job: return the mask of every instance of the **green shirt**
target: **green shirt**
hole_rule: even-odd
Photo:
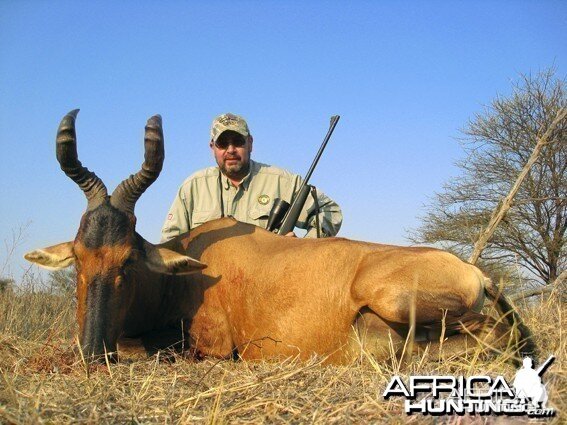
[[[162,229],[162,242],[171,239],[204,223],[221,217],[221,205],[224,205],[224,216],[232,216],[237,220],[265,228],[275,198],[281,198],[291,204],[294,195],[301,187],[302,177],[282,169],[250,160],[250,173],[242,181],[237,188],[221,173],[218,167],[210,167],[195,173],[185,180],[179,189],[170,209]],[[322,236],[333,236],[337,234],[342,222],[342,214],[338,204],[317,190],[320,211],[319,216]],[[296,226],[308,230],[306,237],[317,237],[314,198],[310,195],[298,220]]]

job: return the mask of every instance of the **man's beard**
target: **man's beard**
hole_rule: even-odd
[[[244,162],[241,158],[239,161],[231,164],[232,165],[227,165],[225,160],[220,167],[223,174],[229,178],[235,180],[239,180],[245,177],[249,172],[250,166],[250,162]]]

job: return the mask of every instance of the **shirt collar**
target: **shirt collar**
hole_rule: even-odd
[[[243,190],[247,190],[249,186],[252,176],[256,174],[258,166],[256,162],[250,159],[250,165],[249,172],[241,181],[239,187],[243,187]],[[222,175],[223,189],[228,190],[232,186],[232,182],[223,174]],[[219,171],[220,173],[220,168]]]

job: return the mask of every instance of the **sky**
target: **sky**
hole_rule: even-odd
[[[55,133],[60,120],[70,109],[81,108],[76,125],[80,161],[103,180],[110,191],[130,174],[137,172],[143,160],[143,132],[146,119],[159,112],[163,118],[166,158],[161,176],[136,203],[137,231],[151,242],[158,242],[162,223],[179,185],[190,173],[215,164],[208,146],[210,121],[218,114],[232,112],[246,117],[255,140],[253,159],[305,174],[328,128],[329,118],[337,113],[342,117],[312,178],[312,183],[339,203],[345,216],[340,236],[374,242],[408,244],[408,231],[417,227],[431,197],[460,174],[454,163],[465,155],[459,143],[462,129],[498,95],[507,95],[520,75],[554,67],[559,76],[566,75],[567,1],[198,1],[48,1],[4,0],[0,2],[0,239],[0,275],[19,276],[29,267],[21,255],[30,250],[73,239],[87,203],[82,191],[60,171],[55,155]]]

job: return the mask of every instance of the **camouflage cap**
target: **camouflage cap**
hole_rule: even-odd
[[[211,128],[211,138],[214,143],[222,133],[227,130],[231,130],[236,132],[244,136],[244,137],[248,137],[250,134],[248,126],[245,120],[241,117],[237,115],[231,113],[228,113],[217,116],[213,121]]]

